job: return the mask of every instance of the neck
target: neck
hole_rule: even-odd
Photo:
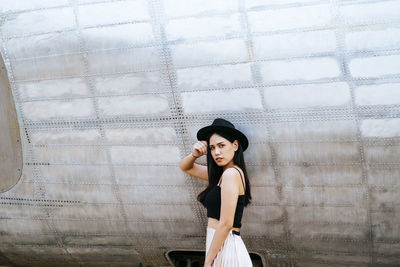
[[[234,164],[233,159],[232,161],[228,163],[228,164],[223,167],[224,172],[225,170],[234,166]]]

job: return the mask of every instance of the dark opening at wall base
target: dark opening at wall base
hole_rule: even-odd
[[[178,267],[202,267],[204,263],[205,257],[205,251],[172,250],[166,253],[166,256],[168,260],[173,266]],[[249,252],[254,267],[264,267],[261,256],[255,253],[254,253]]]

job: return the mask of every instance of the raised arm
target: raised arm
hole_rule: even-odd
[[[207,155],[207,142],[203,141],[197,141],[193,146],[193,152],[180,161],[180,166],[181,170],[191,175],[204,180],[208,181],[208,174],[207,167],[199,164],[194,163],[196,159],[203,155]]]

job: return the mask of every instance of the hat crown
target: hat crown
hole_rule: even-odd
[[[235,129],[235,126],[230,122],[224,119],[220,118],[217,118],[213,121],[212,126],[220,126],[229,127]]]

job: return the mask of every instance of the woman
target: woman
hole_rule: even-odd
[[[253,266],[248,252],[240,236],[241,219],[244,207],[248,205],[251,199],[250,186],[247,176],[243,153],[248,147],[248,141],[245,135],[235,128],[233,124],[226,120],[218,118],[209,126],[200,129],[197,133],[197,138],[199,141],[194,144],[192,153],[184,158],[180,163],[180,167],[184,172],[209,182],[208,187],[198,195],[198,199],[207,209],[208,225],[207,227],[205,267],[217,266],[230,267],[242,267]],[[203,155],[207,155],[207,167],[194,163],[196,159]]]

